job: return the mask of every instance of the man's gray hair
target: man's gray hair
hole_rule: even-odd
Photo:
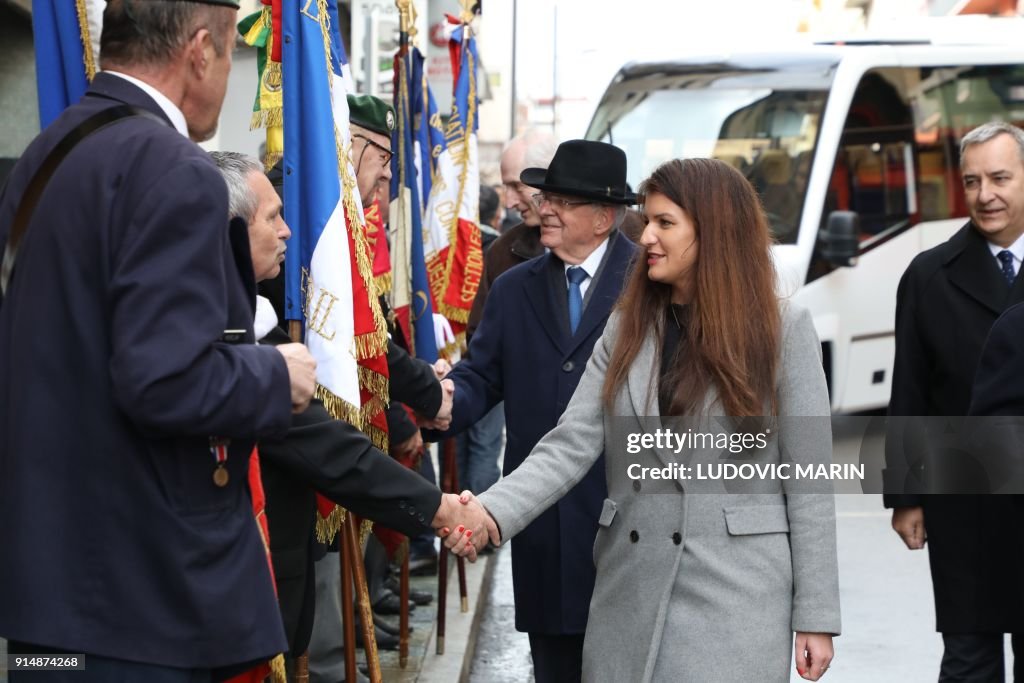
[[[213,45],[218,57],[234,46],[222,38],[236,19],[236,13],[224,6],[188,2],[143,0],[107,0],[100,41],[100,64],[103,69],[121,66],[161,65],[170,62],[199,28],[207,28],[213,36]]]
[[[548,131],[538,128],[529,128],[511,139],[503,147],[502,154],[515,145],[522,144],[524,151],[524,168],[547,168],[558,147],[558,140]]]
[[[984,143],[1002,134],[1010,135],[1016,142],[1020,158],[1024,163],[1024,131],[1014,125],[1000,121],[996,121],[983,124],[970,131],[961,139],[960,148],[960,157],[962,166],[965,151],[970,146]]]
[[[242,153],[232,152],[215,151],[210,154],[221,173],[227,185],[229,194],[229,218],[242,217],[248,223],[254,219],[258,203],[257,197],[249,185],[248,176],[253,173],[263,173],[263,166],[258,160],[251,156]]]
[[[611,229],[614,230],[621,228],[625,220],[627,210],[626,206],[619,204],[614,204],[595,202],[592,205],[596,212],[608,208],[615,209]]]

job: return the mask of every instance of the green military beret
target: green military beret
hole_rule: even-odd
[[[351,123],[379,134],[390,136],[395,126],[395,117],[393,108],[378,97],[367,95],[356,95],[348,94],[347,98],[350,114],[349,119]]]

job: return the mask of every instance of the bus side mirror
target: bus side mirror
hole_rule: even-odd
[[[834,211],[829,214],[826,226],[819,236],[821,255],[828,263],[840,267],[851,267],[856,265],[859,249],[859,218],[857,212],[845,211]]]

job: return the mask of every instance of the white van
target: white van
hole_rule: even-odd
[[[985,122],[1002,119],[1024,127],[1024,40],[1011,45],[944,45],[909,41],[904,43],[818,44],[787,52],[734,54],[625,65],[613,79],[596,110],[586,137],[613,143],[625,150],[633,188],[662,161],[679,157],[719,157],[741,170],[760,192],[777,241],[776,258],[783,292],[811,310],[821,341],[833,412],[874,410],[888,404],[894,353],[895,298],[898,281],[914,255],[947,239],[968,218],[959,175],[959,140],[965,132]]]

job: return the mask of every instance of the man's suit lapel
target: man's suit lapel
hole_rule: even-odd
[[[968,225],[950,241],[954,249],[947,263],[949,281],[955,286],[980,304],[988,308],[998,316],[1006,306],[1010,292],[1002,275],[997,266],[986,241],[972,226]],[[1015,283],[1015,290],[1019,283]]]
[[[525,295],[541,327],[561,353],[565,354],[568,341],[568,321],[567,303],[563,301],[560,308],[556,300],[558,290],[557,283],[552,281],[556,265],[561,269],[561,263],[554,255],[550,254],[536,260],[531,266],[529,275],[524,282]],[[561,290],[566,290],[564,284]]]

